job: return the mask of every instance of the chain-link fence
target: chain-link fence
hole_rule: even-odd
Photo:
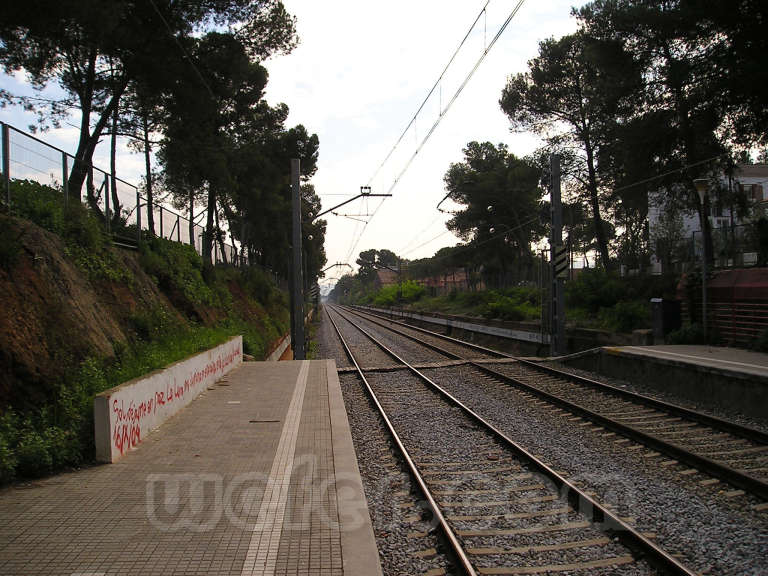
[[[768,259],[768,230],[762,231],[759,223],[744,224],[711,229],[712,245],[712,260],[707,266],[712,269],[745,268],[756,266],[765,266]],[[701,267],[703,251],[703,235],[701,231],[694,231],[687,238],[669,243],[659,242],[654,253],[653,272],[662,274],[687,272]]]
[[[153,202],[150,208],[147,200],[137,187],[92,165],[85,167],[85,181],[79,195],[79,200],[101,215],[105,230],[117,243],[136,245],[141,241],[141,235],[150,229],[149,213],[152,213],[152,231],[155,236],[194,246],[198,253],[202,254],[204,227],[159,202]],[[0,156],[2,160],[2,202],[13,211],[14,201],[11,182],[24,180],[36,182],[59,192],[63,204],[73,199],[70,189],[70,180],[76,159],[69,154],[1,121],[2,137],[0,141]],[[214,264],[248,265],[248,258],[233,244],[215,239],[212,249]]]

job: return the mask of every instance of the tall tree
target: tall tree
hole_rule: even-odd
[[[765,32],[765,26],[768,21],[768,5],[762,0],[740,0],[728,2],[714,2],[710,0],[681,0],[680,4],[688,16],[687,20],[699,47],[705,47],[711,64],[710,71],[713,86],[710,94],[719,100],[725,113],[725,125],[730,139],[746,148],[768,144],[768,69],[765,65],[765,56],[768,51],[768,36]]]
[[[0,9],[0,63],[8,73],[24,69],[36,89],[41,89],[55,80],[67,96],[40,110],[41,118],[47,118],[55,123],[75,108],[80,112],[80,136],[70,179],[70,194],[79,195],[96,147],[130,81],[157,67],[151,64],[161,59],[157,56],[183,58],[177,43],[208,25],[236,28],[238,36],[250,57],[262,59],[274,51],[291,49],[295,43],[294,23],[279,0],[224,0],[213,2],[173,2],[154,0],[143,2],[125,2],[118,0],[63,0],[53,3],[42,0],[30,0],[26,2],[5,2]],[[23,103],[31,107],[40,103],[40,99],[19,97],[3,90],[0,94],[4,102]]]
[[[377,263],[381,266],[389,268],[395,269],[399,262],[400,258],[393,252],[387,249],[381,249],[377,251]]]
[[[621,114],[625,121],[652,124],[660,137],[649,143],[657,173],[671,175],[655,183],[671,195],[682,196],[689,207],[697,210],[704,235],[704,253],[707,260],[712,258],[711,232],[708,216],[710,209],[709,199],[702,205],[695,190],[694,179],[717,171],[717,164],[710,161],[722,156],[726,150],[720,130],[725,115],[721,101],[715,92],[720,72],[711,56],[720,53],[722,38],[717,36],[706,38],[701,35],[699,12],[686,0],[596,0],[581,9],[578,13],[586,34],[601,41],[617,43],[632,56],[632,60],[642,71],[644,81],[643,90],[637,94],[635,108]]]
[[[206,208],[206,230],[203,236],[202,256],[207,267],[212,266],[212,250],[216,211],[220,199],[235,183],[230,161],[237,149],[238,130],[243,120],[249,118],[253,109],[261,99],[267,80],[266,69],[250,60],[243,46],[234,35],[212,32],[195,41],[189,50],[199,65],[193,70],[187,68],[187,78],[180,82],[166,106],[167,118],[161,157],[167,173],[167,181],[171,182],[177,191],[185,195],[190,190],[196,190]]]
[[[309,180],[316,171],[319,140],[315,134],[309,134],[302,125],[287,130],[284,125],[289,110],[284,104],[273,108],[261,100],[245,119],[244,125],[238,129],[238,142],[236,153],[230,157],[230,168],[235,185],[225,192],[227,200],[224,205],[230,230],[249,253],[250,259],[286,277],[289,272],[291,234],[290,158],[299,158],[301,166],[301,181],[306,193]],[[308,212],[319,213],[315,197],[307,192],[302,205],[305,224],[311,219]],[[305,231],[305,241],[309,234],[316,236],[313,232]]]
[[[322,270],[327,261],[324,244],[327,222],[323,220],[316,220],[312,217],[321,210],[321,202],[312,184],[304,184],[301,189],[302,194],[303,242],[303,254],[305,266],[305,279],[306,287],[310,288],[323,275]]]
[[[546,40],[539,44],[539,55],[528,63],[529,71],[510,78],[502,94],[500,105],[510,119],[513,130],[534,132],[544,137],[550,151],[567,153],[574,159],[576,168],[571,172],[591,210],[600,258],[603,266],[610,267],[608,234],[601,211],[602,194],[605,183],[602,178],[597,160],[602,148],[611,144],[610,134],[616,114],[630,105],[629,97],[641,78],[635,73],[633,61],[618,42],[594,42],[581,32],[559,38]]]
[[[530,264],[532,243],[539,239],[543,231],[540,218],[541,190],[538,185],[540,178],[540,171],[529,162],[519,159],[509,152],[505,144],[470,142],[464,150],[464,161],[450,166],[444,177],[445,186],[450,199],[465,207],[447,222],[447,227],[458,234],[462,239],[476,244],[475,255],[481,255],[486,265],[486,273],[495,275],[501,284],[514,267],[519,272]],[[496,283],[493,277],[489,277],[490,283]]]
[[[360,252],[359,256],[356,261],[358,268],[357,275],[363,285],[371,285],[376,277],[376,265],[377,249],[371,249]]]

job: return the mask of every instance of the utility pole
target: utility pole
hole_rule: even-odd
[[[402,307],[402,259],[398,255],[398,271],[397,269],[398,277],[398,306]]]
[[[565,338],[564,277],[568,271],[567,253],[562,241],[562,217],[560,167],[560,156],[554,153],[550,158],[550,172],[551,184],[550,188],[551,212],[551,236],[550,240],[551,258],[551,304],[552,308],[551,323],[550,352],[552,356],[562,355],[566,353]]]
[[[292,323],[292,340],[293,356],[295,360],[305,360],[304,311],[303,282],[302,247],[301,208],[300,181],[300,159],[291,159],[292,212],[292,271],[291,278],[292,284],[291,295],[292,305],[291,309]]]
[[[707,193],[709,185],[709,181],[706,177],[693,180],[700,200],[700,207],[703,215],[702,242],[702,328],[706,339],[708,333],[707,328],[707,278],[708,252],[707,235],[705,231],[708,225],[709,219],[707,197]],[[695,241],[694,243],[694,251],[695,249]]]

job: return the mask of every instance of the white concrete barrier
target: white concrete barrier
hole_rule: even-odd
[[[94,400],[95,437],[96,457],[100,462],[114,462],[131,449],[135,447],[153,430],[188,404],[211,384],[242,363],[242,337],[238,336],[221,345],[173,364],[168,367],[130,381],[97,395]]]
[[[290,347],[291,343],[291,337],[289,333],[288,335],[284,336],[276,348],[265,359],[265,361],[279,361],[285,351]]]

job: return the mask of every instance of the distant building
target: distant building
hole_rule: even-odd
[[[485,286],[479,275],[473,279],[466,268],[455,268],[453,269],[447,269],[442,273],[427,277],[417,278],[416,282],[425,287],[430,295],[440,295],[447,294],[453,291],[484,290]]]
[[[714,190],[709,194],[710,216],[713,239],[720,242],[715,247],[716,264],[724,267],[753,265],[757,259],[757,254],[744,242],[745,226],[750,220],[766,213],[768,209],[768,164],[738,164],[732,176],[722,175],[719,179],[720,191]],[[648,203],[649,235],[653,252],[651,258],[651,272],[660,275],[665,267],[683,261],[694,262],[701,249],[701,229],[698,212],[692,209],[676,208],[663,191],[649,194]],[[730,202],[721,200],[721,198],[735,197],[738,192],[748,203],[748,215],[746,219],[741,219],[736,208],[732,210]]]
[[[375,283],[378,288],[386,286],[398,284],[398,272],[385,268],[380,268],[376,270],[376,274]]]

